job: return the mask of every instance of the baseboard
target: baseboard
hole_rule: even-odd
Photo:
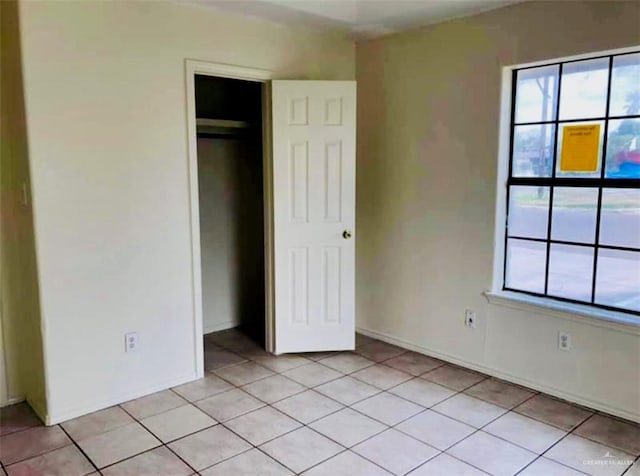
[[[18,396],[20,397],[16,397],[8,398],[7,400],[0,402],[0,408],[20,403],[26,400],[24,396]]]
[[[203,330],[203,334],[208,334],[214,332],[216,332],[233,328],[238,327],[240,323],[236,321],[226,321],[219,323],[209,323],[211,324],[204,323]]]
[[[445,361],[475,370],[497,378],[523,386],[587,407],[597,410],[631,421],[640,422],[640,414],[611,406],[606,403],[597,400],[593,400],[558,388],[546,385],[503,372],[498,369],[482,365],[452,356],[393,336],[380,332],[358,327],[356,331],[362,334],[391,344]]]
[[[81,416],[138,398],[198,379],[197,375],[194,373],[187,376],[176,378],[148,387],[107,399],[94,401],[83,405],[76,408],[58,413],[50,412],[44,420],[47,426],[55,425],[77,417]]]

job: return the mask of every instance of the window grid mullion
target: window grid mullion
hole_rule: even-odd
[[[590,247],[594,249],[595,245],[591,243],[569,241],[567,240],[555,240],[553,239],[549,241],[553,244],[576,246],[585,247]],[[599,248],[610,250],[621,251],[636,252],[640,252],[640,248],[612,245],[605,245],[599,244]],[[513,235],[509,235],[508,238],[514,240],[528,241],[542,243],[546,243],[548,239],[544,238],[538,238],[523,236]]]
[[[551,235],[552,231],[552,216],[555,185],[551,185],[549,189],[549,205],[547,227],[546,259],[545,266],[545,273],[544,294],[548,295],[549,274],[550,262]],[[562,62],[559,66],[558,75],[558,79],[555,97],[555,110],[554,119],[558,122],[560,108],[563,67]],[[556,171],[559,128],[557,122],[554,130],[553,153],[551,177],[552,179],[556,179]]]
[[[574,123],[594,121],[618,120],[627,119],[635,119],[640,118],[640,114],[633,114],[635,115],[614,116],[610,116],[606,115],[602,117],[592,117],[572,119],[558,120],[540,121],[530,122],[516,123],[513,125],[517,127],[522,126],[529,126],[551,124],[555,124],[556,126],[560,123]]]
[[[640,188],[640,179],[606,178],[602,179],[598,177],[588,178],[564,177],[550,178],[552,177],[511,177],[508,181],[508,185],[535,186],[549,186],[553,185],[561,187],[590,188],[595,188],[599,187],[608,188],[619,188],[617,189],[631,188],[635,189]]]
[[[507,182],[509,182],[512,176],[514,141],[514,132],[515,112],[517,88],[517,70],[512,71],[511,110],[510,134],[509,159],[509,168]],[[506,206],[505,227],[504,250],[502,285],[504,290],[506,286],[507,268],[507,261],[509,217],[510,197],[510,187],[507,183],[506,188]]]
[[[554,62],[546,64],[540,64],[521,67],[516,70],[521,71],[543,67],[548,67],[563,64],[569,64],[583,61],[600,59],[605,58],[612,56],[617,57],[630,55],[634,55],[638,52],[634,50],[633,51],[623,52],[612,55],[608,54],[597,56],[580,58],[558,62]]]
[[[591,304],[595,303],[595,298],[597,278],[597,269],[599,253],[599,243],[601,219],[601,214],[603,191],[602,183],[598,188],[598,196],[596,214],[596,224],[594,244],[593,267],[592,276],[591,299]],[[605,174],[607,155],[608,134],[609,118],[604,123],[603,139],[601,161],[601,172],[600,176],[601,182],[605,180]],[[609,57],[609,64],[607,92],[605,111],[605,116],[609,117],[610,109],[611,92],[612,84],[613,60],[613,55]]]

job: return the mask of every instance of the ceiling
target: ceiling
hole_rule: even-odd
[[[350,33],[356,38],[368,38],[435,23],[459,17],[466,16],[520,2],[526,0],[182,0],[191,3],[195,3],[202,6],[234,12],[286,24],[292,24],[318,30],[336,30]]]

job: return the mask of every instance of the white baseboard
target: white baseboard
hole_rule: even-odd
[[[102,400],[98,400],[79,406],[75,408],[57,413],[49,413],[44,420],[47,426],[55,425],[71,419],[138,398],[195,380],[199,377],[195,373],[187,376],[176,378],[148,387],[114,397]]]
[[[18,397],[12,397],[7,399],[7,400],[0,402],[0,408],[20,403],[26,400],[24,396],[20,396]]]
[[[208,334],[214,332],[216,332],[233,328],[238,327],[240,323],[236,321],[224,321],[226,322],[206,323],[205,321],[203,328],[203,333]]]
[[[632,421],[640,422],[640,414],[620,408],[610,406],[609,404],[601,401],[591,399],[554,387],[542,384],[531,380],[506,373],[498,369],[467,361],[456,357],[452,355],[432,350],[432,349],[392,336],[388,334],[358,327],[357,332],[370,337],[410,350],[478,371],[494,377],[520,385],[584,406]]]

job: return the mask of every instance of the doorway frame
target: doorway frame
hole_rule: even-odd
[[[197,145],[195,82],[195,74],[257,82],[262,83],[262,134],[264,230],[265,283],[265,348],[267,352],[274,352],[274,285],[273,234],[273,209],[271,129],[271,105],[270,82],[274,77],[273,71],[229,64],[185,59],[185,70],[187,118],[190,227],[194,321],[195,367],[198,379],[204,376],[204,365],[202,283],[200,233],[200,216]]]

